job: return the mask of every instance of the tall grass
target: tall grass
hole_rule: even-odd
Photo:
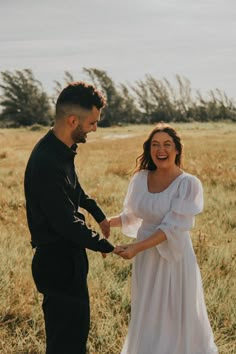
[[[236,199],[235,195],[236,179],[236,125],[231,123],[174,124],[183,137],[185,154],[184,159],[184,169],[198,176],[204,185],[205,201],[205,211],[197,217],[192,237],[195,250],[201,270],[209,316],[219,350],[221,354],[236,354],[236,240]],[[41,295],[36,292],[31,276],[31,265],[32,251],[29,243],[30,239],[25,216],[25,204],[23,190],[23,177],[26,162],[33,146],[46,131],[14,130],[0,130],[1,149],[0,154],[0,242],[0,352],[4,354],[19,353],[44,354],[44,326],[41,308]],[[76,165],[81,183],[89,194],[95,197],[108,216],[120,212],[130,177],[130,171],[134,166],[135,159],[142,149],[142,144],[152,126],[131,126],[124,128],[120,127],[114,128],[99,129],[97,133],[89,136],[88,143],[79,147]],[[91,304],[91,327],[88,345],[90,354],[119,354],[127,331],[127,326],[130,316],[130,288],[131,262],[121,259],[114,255],[110,255],[104,260],[100,254],[88,251],[90,263],[89,283]],[[130,241],[117,230],[112,230],[111,241],[116,244]],[[98,229],[92,218],[86,214],[88,223]]]

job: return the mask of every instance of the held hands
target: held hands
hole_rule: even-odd
[[[119,246],[115,246],[115,248],[113,252],[114,254],[118,255],[124,259],[131,259],[136,256],[137,252],[138,254],[138,249],[137,244],[134,243],[132,244],[123,245]],[[105,238],[109,238],[110,234],[110,227],[115,227],[120,226],[121,222],[120,215],[116,217],[110,218],[109,220],[105,219],[101,222],[100,221],[99,225],[103,234]],[[102,253],[103,258],[106,258],[107,254],[106,253]]]
[[[117,255],[121,256],[124,259],[131,259],[136,256],[138,252],[137,245],[137,244],[133,243],[135,244],[131,244],[120,246],[116,246],[113,252],[114,253]]]

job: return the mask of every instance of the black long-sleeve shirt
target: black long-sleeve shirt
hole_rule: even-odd
[[[104,220],[105,216],[95,201],[86,194],[81,187],[76,174],[74,166],[74,158],[76,154],[76,144],[69,148],[55,136],[51,129],[37,144],[33,150],[30,157],[26,168],[24,184],[25,190],[27,218],[29,227],[31,234],[33,247],[45,245],[60,242],[65,240],[73,243],[80,248],[85,248],[106,253],[111,252],[114,248],[105,238],[100,239],[99,234],[86,226],[84,215],[79,211],[79,207],[86,209],[94,218],[98,223]]]

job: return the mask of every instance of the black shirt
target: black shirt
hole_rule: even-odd
[[[98,223],[105,219],[105,215],[94,200],[87,195],[81,187],[76,174],[74,166],[74,158],[76,154],[77,145],[73,145],[71,149],[62,142],[54,135],[51,129],[37,144],[33,150],[30,157],[26,168],[24,184],[25,190],[27,218],[29,227],[31,234],[33,247],[66,241],[72,243],[81,249],[86,248],[96,251],[105,252],[111,252],[114,248],[105,238],[100,239],[99,234],[86,226],[84,215],[79,211],[79,207],[86,209],[94,218]]]

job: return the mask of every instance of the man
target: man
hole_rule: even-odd
[[[32,246],[36,249],[32,263],[32,272],[35,283],[39,292],[43,294],[43,306],[46,334],[46,354],[86,354],[86,345],[89,329],[89,301],[87,283],[88,262],[85,248],[104,253],[112,252],[115,248],[104,238],[100,238],[99,234],[92,230],[86,225],[84,216],[79,209],[79,206],[87,210],[99,224],[104,236],[108,238],[110,230],[110,225],[104,214],[95,201],[86,194],[80,185],[74,166],[77,143],[85,143],[89,132],[96,131],[102,108],[105,104],[105,100],[101,93],[92,86],[82,82],[76,82],[70,84],[61,91],[56,103],[56,113],[54,127],[37,143],[30,156],[25,173],[25,190],[27,218],[32,240]]]

